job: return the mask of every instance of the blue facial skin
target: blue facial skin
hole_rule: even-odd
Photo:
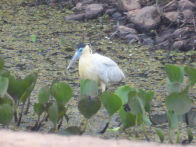
[[[77,46],[79,47],[77,51],[75,52],[74,56],[73,56],[71,61],[67,68],[68,70],[74,62],[78,59],[79,59],[80,56],[84,47],[84,45],[85,44],[81,43]]]

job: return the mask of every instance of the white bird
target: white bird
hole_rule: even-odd
[[[81,42],[78,46],[78,50],[76,52],[67,68],[68,70],[74,62],[78,59],[79,59],[79,74],[81,79],[86,79],[93,80],[99,83],[103,92],[105,91],[106,87],[109,83],[115,83],[120,82],[123,78],[124,80],[125,76],[123,72],[113,60],[105,56],[95,53],[93,55],[91,48],[90,49],[89,45],[85,45],[82,43]]]

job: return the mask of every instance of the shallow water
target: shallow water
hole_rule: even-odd
[[[77,43],[82,42],[91,43],[94,52],[106,55],[118,63],[126,75],[126,79],[118,85],[109,85],[109,91],[114,91],[119,85],[130,85],[136,88],[155,91],[155,97],[152,104],[152,114],[163,113],[166,109],[164,101],[166,94],[166,75],[164,71],[164,65],[167,63],[173,63],[181,65],[188,64],[194,64],[196,61],[193,57],[196,53],[195,51],[183,52],[177,51],[157,50],[137,45],[127,45],[124,40],[117,38],[111,38],[111,34],[113,33],[113,27],[116,23],[107,17],[103,17],[89,21],[79,22],[69,22],[65,21],[66,15],[72,14],[72,11],[64,8],[58,9],[52,8],[46,5],[34,6],[32,2],[23,5],[22,0],[18,0],[15,4],[4,1],[0,2],[0,55],[4,58],[6,68],[10,70],[14,75],[23,77],[28,74],[36,70],[39,70],[39,77],[36,85],[31,97],[31,106],[37,99],[37,92],[45,85],[50,85],[54,79],[62,80],[68,82],[74,90],[74,96],[68,104],[68,114],[70,117],[70,124],[63,123],[63,127],[70,125],[79,125],[84,118],[78,113],[77,106],[79,91],[79,84],[77,62],[68,72],[66,68],[76,48]],[[99,136],[106,138],[123,138],[139,140],[143,140],[144,137],[140,127],[136,128],[139,133],[139,137],[135,138],[134,132],[134,128],[124,131],[114,133],[108,132],[101,136],[97,132],[101,130],[107,121],[107,112],[102,108],[95,117],[94,116],[90,122],[93,130],[87,129],[86,135],[87,134]],[[25,119],[21,129],[25,129],[30,124],[34,124],[36,117],[31,107],[31,113]],[[112,120],[110,127],[116,127],[119,123],[117,114],[115,115]],[[151,140],[158,140],[157,136],[151,134],[154,134],[154,127],[148,128]],[[46,124],[46,126],[40,131],[48,131],[52,126],[51,122]],[[35,43],[32,42],[30,36],[32,35],[36,35],[37,39]],[[196,100],[194,99],[194,105],[196,104]]]

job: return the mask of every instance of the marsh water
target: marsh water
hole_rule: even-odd
[[[117,23],[106,16],[87,21],[66,21],[65,18],[68,15],[74,13],[70,10],[65,8],[53,8],[46,5],[34,5],[33,2],[26,2],[19,0],[11,3],[11,2],[4,0],[0,2],[0,55],[5,61],[5,66],[16,76],[23,77],[32,72],[38,70],[39,72],[39,76],[34,90],[31,96],[31,105],[29,115],[23,119],[21,130],[25,130],[36,122],[36,116],[33,112],[32,106],[37,100],[38,91],[45,85],[50,85],[55,79],[67,82],[73,88],[74,96],[68,104],[68,114],[70,118],[69,124],[63,123],[63,128],[69,125],[80,125],[84,118],[79,113],[77,106],[79,93],[78,62],[68,71],[66,69],[72,56],[76,49],[77,44],[80,42],[90,43],[92,47],[93,51],[108,56],[118,63],[126,75],[126,79],[117,85],[110,85],[108,90],[112,92],[119,86],[126,85],[146,90],[153,90],[155,93],[155,97],[152,104],[152,114],[161,114],[165,112],[166,108],[164,101],[166,94],[166,74],[164,70],[164,65],[168,63],[172,63],[181,65],[192,64],[196,62],[195,58],[196,51],[183,52],[176,50],[171,51],[167,50],[149,48],[139,45],[132,45],[117,37],[110,36],[114,30],[113,28]],[[145,140],[144,136],[140,127],[128,129],[127,131],[121,130],[117,132],[106,132],[103,136],[97,133],[105,126],[108,116],[103,106],[100,111],[90,120],[91,128],[88,128],[85,134],[107,138],[118,138],[140,140]],[[146,128],[152,141],[158,140],[153,127]],[[109,128],[117,127],[119,124],[119,120],[118,115],[115,115],[112,120]],[[52,127],[52,123],[48,122],[41,130],[41,132],[47,132]],[[165,124],[161,124],[155,127],[164,127],[166,132],[168,131]],[[32,43],[32,35],[36,36],[36,41]],[[139,136],[136,138],[134,134],[135,128],[137,131]],[[182,124],[181,128],[183,129],[186,125]],[[193,98],[194,104],[196,104],[196,100]],[[196,134],[195,130],[192,131]]]

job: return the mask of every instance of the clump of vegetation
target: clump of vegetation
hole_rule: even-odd
[[[80,98],[78,104],[78,109],[85,119],[84,125],[78,126],[68,126],[60,133],[69,134],[83,134],[89,125],[89,119],[97,113],[101,107],[102,103],[108,114],[108,121],[107,125],[101,133],[106,131],[112,117],[117,112],[123,127],[125,129],[135,126],[141,126],[145,137],[149,142],[149,139],[146,131],[147,127],[152,125],[150,118],[151,103],[154,96],[154,92],[134,88],[130,86],[124,86],[118,87],[114,93],[111,93],[106,91],[100,94],[99,92],[97,83],[94,81],[84,79],[80,81]],[[34,88],[38,75],[38,71],[28,75],[23,79],[20,78],[16,79],[9,71],[4,68],[4,62],[0,57],[0,123],[3,127],[7,127],[14,118],[15,124],[19,127],[22,121],[22,116],[27,114],[30,104],[30,95]],[[185,114],[191,109],[192,101],[189,95],[189,90],[196,84],[196,69],[189,66],[182,67],[173,65],[166,65],[165,69],[168,79],[168,94],[165,100],[166,101],[169,133],[169,137],[170,143],[174,143],[174,139],[176,143],[180,143],[180,134],[178,117]],[[66,113],[68,109],[66,105],[73,96],[72,88],[65,82],[55,81],[49,86],[47,85],[40,89],[37,102],[34,105],[34,111],[37,115],[37,120],[34,126],[30,129],[38,131],[43,126],[45,121],[49,120],[54,124],[50,132],[58,132],[62,125],[63,121],[69,122],[69,117]],[[188,139],[182,141],[183,144],[190,143],[193,139],[193,134],[189,126],[187,126]],[[156,132],[160,139],[160,142],[164,142],[165,137],[163,131],[157,127]],[[117,131],[121,128],[119,127],[112,129],[107,129],[110,131]],[[188,78],[188,82],[184,80],[185,74]],[[36,37],[32,37],[34,41],[36,41]],[[175,140],[173,137],[175,133],[176,135]]]

